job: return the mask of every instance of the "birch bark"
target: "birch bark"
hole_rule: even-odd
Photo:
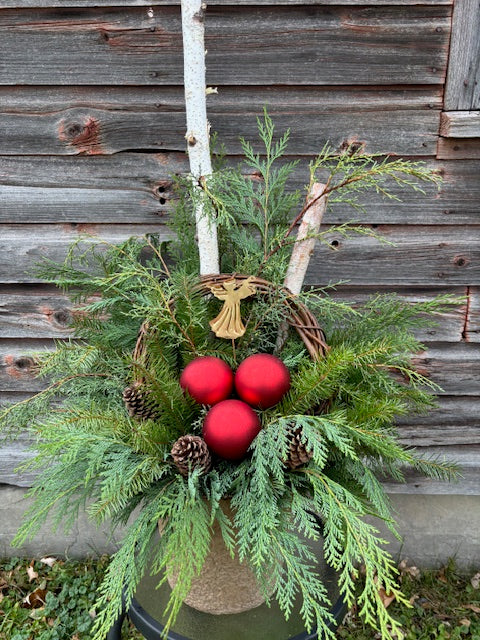
[[[195,212],[200,264],[200,275],[219,274],[219,259],[216,222],[208,217],[204,204],[205,194],[200,185],[212,172],[210,155],[209,134],[206,107],[206,99],[204,25],[204,17],[206,5],[202,0],[181,0],[183,45],[184,53],[184,79],[187,129],[186,136],[191,176],[196,189],[197,203]]]
[[[311,236],[318,233],[326,209],[328,196],[320,197],[327,185],[320,183],[314,183],[310,191],[307,204],[317,198],[319,199],[307,209],[300,223],[284,282],[284,287],[291,291],[294,295],[298,295],[301,291],[311,257],[315,246],[316,238]],[[280,325],[274,352],[279,354],[284,345],[287,338],[288,330],[288,323],[285,322]]]
[[[311,236],[318,233],[326,209],[327,201],[327,196],[320,197],[327,185],[320,183],[314,183],[309,194],[309,201],[319,198],[313,205],[308,208],[300,223],[284,282],[284,286],[297,296],[300,293],[306,274],[311,256],[315,246],[316,238]]]

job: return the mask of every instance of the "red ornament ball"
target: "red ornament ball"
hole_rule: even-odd
[[[230,399],[221,402],[212,407],[206,415],[203,427],[203,437],[210,450],[222,458],[229,460],[239,460],[244,457],[251,443],[258,434],[261,428],[260,420],[252,408],[240,400]]]
[[[235,384],[236,390],[241,399],[253,406],[262,409],[266,409],[278,403],[290,388],[290,375],[288,369],[280,359],[270,354],[255,354],[245,359],[239,366],[235,375]]]
[[[195,359],[188,364],[183,371],[180,378],[180,385],[198,404],[213,405],[221,401],[230,396],[233,388],[234,375],[230,367],[221,359],[211,356],[203,356]]]

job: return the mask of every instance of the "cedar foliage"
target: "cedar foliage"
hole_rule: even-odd
[[[349,606],[356,600],[360,615],[388,640],[400,629],[380,600],[379,585],[408,605],[397,584],[396,569],[376,526],[365,522],[365,516],[375,516],[396,531],[389,504],[379,479],[386,475],[402,481],[408,465],[434,478],[452,479],[456,467],[436,459],[425,460],[398,443],[395,417],[414,411],[429,411],[436,386],[413,368],[411,355],[422,348],[412,331],[457,301],[445,295],[413,306],[393,295],[375,296],[360,309],[331,299],[327,287],[302,293],[302,300],[315,311],[325,329],[330,348],[323,360],[311,361],[297,335],[290,335],[281,354],[293,377],[291,389],[279,405],[260,413],[263,427],[245,461],[217,463],[207,475],[195,470],[184,478],[169,457],[172,443],[183,434],[200,434],[204,410],[183,393],[178,382],[182,368],[196,356],[219,355],[233,367],[250,354],[274,349],[278,327],[286,318],[280,292],[267,299],[253,298],[242,303],[248,331],[234,344],[214,338],[207,322],[218,313],[220,302],[199,297],[194,291],[198,271],[193,210],[198,193],[187,180],[177,179],[178,198],[171,224],[177,238],[166,247],[154,236],[131,238],[119,245],[83,239],[73,246],[63,264],[44,262],[38,275],[67,291],[77,306],[73,316],[74,338],[58,342],[54,351],[37,354],[38,374],[48,385],[38,395],[3,410],[0,423],[7,438],[29,431],[35,438],[35,456],[21,468],[38,468],[38,479],[29,493],[34,500],[13,543],[22,544],[52,512],[55,525],[70,529],[80,509],[86,509],[94,520],[126,524],[135,508],[142,507],[128,526],[122,544],[112,560],[98,593],[94,640],[102,640],[119,613],[124,588],[127,607],[147,567],[166,580],[165,567],[179,573],[166,613],[166,631],[171,627],[194,576],[198,574],[208,552],[213,522],[218,521],[227,547],[250,564],[264,590],[274,577],[276,598],[287,617],[299,592],[302,597],[302,614],[306,628],[331,638],[328,594],[315,570],[315,559],[307,541],[321,537],[313,512],[322,516],[325,560],[338,572],[341,591]],[[266,113],[258,128],[264,149],[261,155],[243,140],[246,167],[219,169],[202,188],[207,210],[218,222],[222,269],[227,272],[259,274],[279,286],[283,282],[293,241],[291,221],[300,206],[300,193],[288,191],[288,181],[296,163],[281,161],[288,144],[288,132],[275,140],[274,124]],[[369,187],[389,198],[388,179],[417,190],[422,182],[439,182],[420,163],[376,158],[351,149],[338,156],[327,146],[310,166],[310,186],[326,170],[330,204],[360,208],[359,195]],[[129,417],[122,400],[122,390],[141,376],[159,409],[156,419],[139,421]],[[293,471],[285,465],[291,433],[297,430],[312,460]],[[316,234],[321,243],[332,233],[376,235],[370,228],[352,224],[333,226]],[[144,356],[136,360],[131,356],[142,322],[148,321]],[[152,541],[159,519],[167,521],[150,563]],[[221,510],[220,499],[231,495],[233,521]],[[356,592],[360,563],[366,575],[359,596]]]

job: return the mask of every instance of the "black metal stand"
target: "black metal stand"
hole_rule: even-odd
[[[143,635],[146,640],[158,640],[164,628],[162,624],[147,613],[143,607],[133,598],[130,608],[122,613],[113,626],[107,636],[106,640],[121,640],[121,632],[123,621],[127,616],[139,632]],[[342,620],[346,612],[346,605],[340,596],[332,608],[331,612],[335,620],[335,624],[331,623],[328,628],[336,628]],[[306,631],[288,639],[289,640],[321,640],[316,632],[310,633]],[[195,640],[195,638],[188,638],[171,630],[168,635],[168,640]],[[256,640],[259,636],[255,636],[255,630],[252,628],[252,640]]]
[[[270,605],[264,604],[243,613],[224,615],[213,615],[200,612],[186,605],[181,608],[174,627],[169,632],[166,640],[324,640],[316,632],[310,633],[305,631],[300,613],[301,605],[298,600],[287,622],[277,603],[273,601]],[[158,640],[164,629],[162,622],[157,619],[165,609],[171,593],[169,585],[165,582],[158,589],[158,577],[146,574],[138,584],[135,595],[127,611],[123,610],[108,634],[106,640],[121,640],[122,624],[126,615],[146,640]],[[330,602],[334,603],[330,610],[333,620],[328,627],[333,630],[337,628],[346,613],[346,606],[338,588],[338,574],[326,564],[323,553],[323,541],[319,538],[311,547],[317,558],[317,570],[326,587]],[[319,530],[322,531],[322,523],[317,516]]]

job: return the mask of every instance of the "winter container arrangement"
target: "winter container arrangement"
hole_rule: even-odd
[[[358,308],[332,297],[332,282],[317,290],[302,286],[315,241],[330,247],[332,234],[377,236],[374,230],[357,224],[321,226],[322,216],[329,206],[360,207],[360,197],[370,188],[389,197],[388,180],[419,190],[421,182],[438,180],[419,163],[367,156],[351,148],[339,154],[326,146],[311,166],[305,195],[288,188],[295,163],[284,159],[289,133],[278,136],[267,112],[259,122],[262,152],[243,140],[244,165],[219,168],[206,177],[191,175],[177,180],[175,209],[170,220],[174,239],[165,245],[155,235],[129,239],[118,246],[90,239],[75,244],[62,265],[44,261],[39,275],[70,293],[75,305],[72,339],[59,342],[54,351],[37,354],[38,376],[46,380],[44,391],[3,411],[0,422],[5,433],[13,437],[28,431],[35,437],[35,457],[24,466],[38,468],[38,478],[30,493],[33,501],[14,543],[22,544],[52,512],[55,524],[69,529],[84,508],[95,521],[128,526],[98,592],[94,640],[103,640],[122,608],[122,597],[128,606],[144,573],[150,571],[172,587],[164,617],[166,636],[184,602],[200,609],[219,612],[244,610],[275,599],[287,618],[299,595],[304,628],[332,638],[330,603],[309,543],[322,541],[324,561],[336,571],[340,593],[386,640],[398,637],[399,627],[382,603],[381,590],[405,602],[397,582],[395,564],[371,518],[375,517],[395,532],[395,523],[380,478],[404,479],[404,468],[412,467],[432,477],[450,479],[456,468],[436,459],[424,459],[398,442],[395,417],[431,408],[436,387],[412,366],[412,355],[422,347],[412,332],[456,300],[445,296],[413,305],[393,295],[376,295]],[[226,572],[243,586],[227,596],[216,588],[220,578],[211,573],[213,553],[224,553]],[[365,577],[362,589],[356,582],[361,567]]]

